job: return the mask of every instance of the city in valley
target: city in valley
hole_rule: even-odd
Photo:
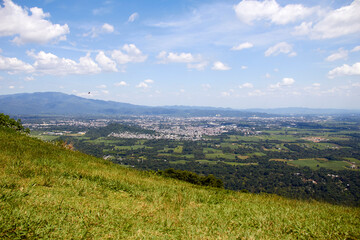
[[[126,167],[155,171],[172,168],[190,171],[203,175],[213,174],[224,181],[225,188],[239,191],[275,193],[289,197],[302,198],[312,198],[332,202],[348,202],[353,205],[359,199],[360,186],[358,180],[360,161],[360,118],[355,115],[328,115],[320,116],[308,115],[306,116],[249,117],[179,117],[157,116],[127,116],[110,118],[80,117],[76,118],[46,117],[23,117],[24,126],[30,127],[32,136],[45,140],[67,144],[70,149],[103,158]],[[344,191],[350,194],[343,195]]]

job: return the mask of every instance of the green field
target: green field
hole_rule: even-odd
[[[299,159],[301,160],[296,160],[288,161],[289,164],[302,167],[306,166],[311,168],[315,170],[320,168],[321,167],[327,168],[335,170],[342,170],[349,169],[350,165],[350,164],[344,161],[325,161],[314,159]]]
[[[211,153],[213,154],[205,154],[205,157],[208,159],[225,159],[234,160],[236,158],[235,154],[231,154],[225,153],[227,154],[219,153],[221,154],[215,153]]]
[[[143,145],[134,145],[130,146],[115,146],[115,149],[118,150],[135,150],[149,148],[151,147],[147,147]]]
[[[174,153],[179,153],[180,155],[183,151],[183,146],[179,146],[174,149]]]

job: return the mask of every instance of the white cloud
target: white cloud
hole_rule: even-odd
[[[239,85],[239,87],[240,89],[245,88],[253,88],[253,84],[249,83],[245,83],[241,85]]]
[[[281,42],[277,44],[271,47],[265,52],[265,56],[268,56],[266,57],[273,55],[275,56],[281,53],[286,54],[291,57],[298,55],[293,50],[293,46],[285,42]]]
[[[319,21],[315,23],[311,22],[304,22],[300,25],[295,28],[294,34],[299,35],[309,35],[313,39],[325,39],[334,38],[342,36],[351,34],[360,33],[360,0],[354,0],[350,5],[344,6],[334,10],[327,12],[325,16]]]
[[[187,67],[190,69],[195,69],[199,71],[201,71],[205,69],[208,64],[208,62],[206,61],[202,61],[204,62],[195,63],[191,63],[187,64]]]
[[[140,88],[148,88],[149,86],[149,85],[143,82],[141,82],[135,87]]]
[[[245,70],[246,69],[249,67],[245,66],[241,66],[241,69]]]
[[[360,51],[360,46],[358,46],[354,47],[351,51],[352,52],[356,52]]]
[[[120,50],[113,50],[111,56],[118,64],[124,64],[132,62],[143,62],[147,59],[147,55],[143,55],[141,51],[133,44],[126,44],[122,47],[122,51]]]
[[[311,85],[315,88],[318,88],[322,85],[319,83],[314,83]]]
[[[52,53],[45,53],[44,51],[40,51],[37,55],[32,51],[28,51],[28,55],[35,59],[35,61],[33,65],[37,72],[45,74],[56,75],[82,74],[96,74],[101,72],[100,68],[91,58],[89,53],[85,56],[79,58],[79,62],[69,59],[64,58],[60,58]]]
[[[341,48],[342,49],[337,50],[339,51],[331,55],[326,58],[326,61],[333,61],[341,59],[346,59],[348,55],[348,51]]]
[[[150,84],[154,83],[155,82],[151,79],[147,79],[145,80],[144,81],[144,82]]]
[[[14,89],[16,87],[14,86],[9,86],[9,89]]]
[[[191,69],[195,69],[200,71],[206,69],[204,68],[208,65],[208,61],[202,61],[202,59],[201,55],[194,55],[190,53],[175,53],[171,52],[167,53],[166,51],[161,51],[158,55],[157,57],[160,61],[158,63],[166,64],[171,63],[187,63],[187,68]]]
[[[163,51],[158,54],[157,58],[161,60],[160,61],[159,63],[165,63],[163,64],[170,63],[192,63],[197,61],[201,58],[198,56],[199,57],[195,57],[190,53],[175,53],[171,52],[167,53],[166,51]]]
[[[5,57],[0,55],[0,70],[8,71],[12,73],[25,72],[32,72],[35,70],[33,66],[20,60],[16,58],[11,58]]]
[[[111,25],[107,23],[104,23],[101,28],[101,31],[104,33],[110,33],[114,32],[114,26]]]
[[[139,16],[140,15],[136,12],[132,14],[131,14],[128,19],[128,22],[134,22]]]
[[[252,48],[253,46],[253,44],[249,42],[245,42],[240,44],[236,46],[235,45],[232,49],[231,47],[231,50],[239,51],[245,49]]]
[[[32,81],[36,79],[32,76],[28,76],[23,79],[26,81]]]
[[[119,82],[114,84],[114,86],[118,87],[127,86],[128,85],[125,81],[121,81]]]
[[[266,94],[266,93],[258,89],[256,90],[255,90],[251,92],[248,93],[248,96],[262,96]]]
[[[293,85],[295,82],[296,81],[292,78],[283,78],[282,81],[272,85],[270,85],[270,89],[277,89],[283,87],[287,87]]]
[[[284,86],[288,86],[291,85],[295,83],[295,80],[292,78],[283,78],[282,82],[280,83]]]
[[[329,71],[328,76],[330,78],[334,78],[338,76],[351,75],[360,75],[360,62],[356,62],[358,63],[354,63],[352,66],[345,64],[339,67],[337,67]]]
[[[102,90],[101,92],[104,94],[109,94],[109,91],[107,90]]]
[[[270,78],[271,76],[271,74],[267,73],[265,75],[266,78]]]
[[[212,69],[214,70],[218,70],[223,71],[230,70],[231,68],[223,63],[219,61],[215,62],[214,63]]]
[[[307,8],[300,4],[290,4],[282,7],[274,0],[257,1],[249,0],[243,0],[238,4],[234,6],[234,9],[238,18],[245,23],[250,24],[255,21],[266,20],[276,24],[286,24],[300,20],[312,14],[316,11],[316,8]]]
[[[137,88],[141,88],[145,89],[150,88],[152,83],[153,83],[155,82],[151,79],[147,79],[145,80],[142,82],[141,82],[137,85],[136,86]]]
[[[100,28],[98,27],[93,27],[90,32],[84,34],[82,35],[86,37],[88,36],[92,36],[90,37],[94,38],[98,37],[99,34],[105,34],[114,32],[114,26],[111,25],[107,23],[104,23]]]
[[[44,18],[50,17],[50,13],[44,13],[42,9],[36,7],[30,8],[31,16],[27,9],[15,4],[10,0],[4,0],[4,7],[0,7],[0,36],[16,36],[12,41],[17,44],[34,43],[39,43],[43,44],[53,40],[66,40],[66,35],[70,32],[67,24],[64,25],[54,24]]]
[[[103,84],[95,87],[102,89],[108,88],[107,87],[107,86]]]
[[[102,51],[100,51],[96,57],[96,62],[98,63],[102,70],[112,72],[117,72],[116,64],[113,60],[106,56],[104,52]]]

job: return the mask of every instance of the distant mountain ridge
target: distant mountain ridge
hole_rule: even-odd
[[[327,108],[323,109],[319,108],[314,108],[294,107],[289,107],[285,108],[276,108],[264,109],[258,108],[246,109],[246,111],[254,112],[258,112],[271,114],[290,115],[323,115],[321,114],[327,115],[348,114],[360,114],[360,109],[337,109]]]
[[[257,116],[260,117],[267,117],[270,115],[266,113],[256,113],[247,111],[221,108],[193,107],[151,107],[118,102],[89,99],[57,92],[37,92],[35,93],[24,93],[9,95],[0,95],[0,112],[11,115],[160,115],[183,116],[214,116],[243,117]]]
[[[8,95],[0,95],[0,112],[10,115],[103,115],[107,116],[116,115],[157,115],[180,116],[213,116],[236,117],[269,117],[283,115],[317,115],[322,114],[326,115],[337,114],[360,114],[360,110],[332,109],[291,108],[251,109],[240,110],[228,108],[207,107],[199,106],[170,106],[154,107],[137,105],[112,101],[97,100],[84,98],[73,95],[66,94],[58,92],[36,92],[34,93],[24,93]]]

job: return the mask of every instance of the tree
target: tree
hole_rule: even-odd
[[[20,132],[30,133],[30,132],[29,128],[24,128],[21,123],[21,119],[16,120],[7,115],[0,113],[0,127],[10,128]]]

